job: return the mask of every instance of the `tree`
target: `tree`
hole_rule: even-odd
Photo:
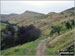
[[[1,30],[1,47],[2,51],[4,49],[6,49],[15,45],[15,38],[14,34],[15,36],[15,31],[14,26],[13,26],[9,24],[8,24],[5,29]]]
[[[34,25],[30,25],[25,27],[20,27],[18,31],[18,34],[19,40],[18,40],[20,44],[26,43],[27,42],[36,40],[38,37],[39,39],[39,37],[41,33],[39,29],[37,29]]]
[[[6,33],[13,35],[15,34],[15,30],[13,26],[9,24],[9,25],[6,26]]]
[[[31,25],[23,27],[23,26],[18,28],[18,31],[16,33],[14,26],[10,25],[8,25],[5,29],[1,31],[1,37],[2,35],[1,42],[1,50],[2,50],[15,46],[28,42],[36,40],[38,37],[39,39],[39,37],[41,33],[40,29],[37,28],[33,25]]]

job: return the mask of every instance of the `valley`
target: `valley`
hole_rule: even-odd
[[[0,14],[1,18],[0,23],[1,39],[1,47],[2,49],[0,50],[1,54],[0,55],[26,55],[39,56],[43,55],[44,56],[44,55],[53,56],[57,56],[59,55],[59,51],[74,51],[74,48],[69,49],[69,46],[70,48],[73,44],[74,46],[75,39],[74,41],[75,27],[75,23],[74,25],[75,19],[74,20],[75,16],[74,12],[75,14],[74,10],[75,12],[75,7],[71,7],[73,8],[70,8],[61,12],[58,13],[54,12],[50,12],[47,14],[40,13],[31,11],[25,11],[24,13],[20,14],[14,14],[6,15]],[[49,37],[51,38],[48,38]]]

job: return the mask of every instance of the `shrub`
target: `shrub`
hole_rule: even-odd
[[[18,31],[19,42],[22,44],[26,42],[33,41],[37,39],[40,35],[41,33],[39,29],[37,29],[34,25],[30,25],[25,27],[20,27]]]
[[[59,33],[67,28],[66,27],[65,24],[62,24],[57,22],[57,23],[52,26],[52,32],[51,30],[50,35],[53,35],[55,33],[61,34]]]

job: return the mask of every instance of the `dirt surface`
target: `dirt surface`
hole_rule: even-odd
[[[41,40],[39,46],[38,44],[36,56],[45,56],[46,45],[45,40]]]

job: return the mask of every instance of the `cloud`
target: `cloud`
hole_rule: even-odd
[[[27,10],[38,12],[43,13],[54,12],[52,11],[57,12],[59,12],[69,8],[74,7],[74,1],[1,1],[1,13],[7,13],[5,14],[14,13],[22,13]]]

